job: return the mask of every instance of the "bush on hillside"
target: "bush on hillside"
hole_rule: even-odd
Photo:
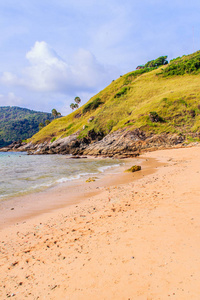
[[[91,102],[85,105],[82,112],[83,112],[83,114],[87,113],[89,111],[93,110],[97,108],[103,103],[100,98],[97,98],[95,99]]]
[[[120,91],[115,94],[114,98],[118,98],[127,93],[127,91],[131,88],[129,87],[123,87]]]
[[[195,110],[191,109],[189,112],[189,113],[193,119],[196,115],[196,114]]]
[[[164,77],[176,75],[192,74],[196,74],[200,72],[200,50],[192,55],[184,56],[182,58],[178,58],[170,61],[170,64],[163,70],[161,74],[163,74]]]
[[[145,73],[147,73],[154,70],[155,69],[157,69],[157,67],[153,67],[149,68],[151,67],[146,68],[146,67],[142,69],[136,70],[125,75],[124,76],[124,83],[122,84],[126,85],[130,84],[132,81],[134,77],[134,79],[141,75]]]
[[[109,120],[107,123],[107,129],[109,133],[112,129],[116,124],[117,123],[113,120]]]
[[[152,60],[147,62],[144,67],[147,68],[157,67],[168,64],[167,57],[168,56],[162,56],[160,57],[156,58],[158,59]]]
[[[149,113],[149,118],[151,122],[162,122],[163,120],[158,114],[158,113],[154,111]]]
[[[51,143],[53,143],[56,139],[56,137],[54,137],[51,139]]]

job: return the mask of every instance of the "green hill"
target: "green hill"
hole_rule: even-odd
[[[74,133],[78,132],[80,139],[86,137],[90,131],[94,131],[104,136],[111,132],[124,128],[128,130],[133,130],[138,128],[148,134],[173,133],[184,135],[189,138],[198,137],[198,133],[200,128],[200,50],[190,55],[172,60],[169,64],[158,67],[149,68],[149,67],[131,72],[120,77],[103,90],[93,97],[84,105],[69,115],[53,121],[47,126],[32,137],[31,140],[34,143],[40,143],[45,141],[49,141],[68,136]]]
[[[24,108],[16,107],[4,106],[6,107],[0,107],[0,147],[11,144],[14,141],[23,140],[29,138],[37,132],[39,131],[39,123],[45,123],[46,120],[52,120],[53,118],[52,114],[48,113],[38,112]]]

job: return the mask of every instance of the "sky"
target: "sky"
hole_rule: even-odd
[[[50,112],[54,108],[64,116],[71,112],[70,105],[76,96],[81,97],[81,105],[87,102],[91,97],[104,88],[119,76],[134,70],[139,65],[163,55],[168,55],[169,60],[176,57],[189,54],[200,49],[200,0],[170,0],[166,1],[158,0],[78,0],[14,0],[0,0],[0,106],[18,106],[40,111]]]

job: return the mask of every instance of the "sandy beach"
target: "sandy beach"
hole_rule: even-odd
[[[123,174],[111,180],[105,179],[102,183],[98,182],[85,183],[85,187],[80,187],[84,199],[78,199],[77,193],[68,206],[64,205],[63,199],[67,192],[61,188],[51,192],[52,205],[48,209],[44,206],[37,209],[34,214],[34,209],[24,210],[24,216],[17,213],[14,217],[4,209],[2,215],[0,234],[0,299],[12,298],[17,299],[60,299],[79,300],[106,299],[132,300],[139,299],[143,300],[186,299],[200,299],[200,189],[200,146],[156,151],[142,155],[143,161],[154,162],[154,166],[136,174]],[[44,194],[40,193],[37,198],[38,203]],[[15,202],[15,211],[21,206]],[[55,198],[59,200],[55,206]]]

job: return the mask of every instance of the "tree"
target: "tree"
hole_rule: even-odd
[[[55,108],[53,109],[51,110],[53,111],[51,111],[54,117],[55,118],[62,115],[60,114],[62,113],[58,112]]]
[[[57,111],[55,108],[53,110],[52,108],[52,112],[51,110],[53,117],[54,115],[54,119],[56,117],[58,112]]]
[[[40,131],[43,127],[44,129],[44,123],[41,122],[39,125],[39,129]]]
[[[155,66],[159,66],[168,64],[167,57],[168,56],[160,56],[162,57],[158,57],[154,62]]]
[[[79,104],[81,101],[80,97],[76,96],[78,97],[75,97],[74,102],[76,103],[72,103],[71,102],[70,107],[72,110],[72,111],[80,106],[79,105]]]
[[[75,108],[75,104],[73,103],[72,103],[71,102],[70,107],[72,110],[72,112]]]
[[[50,122],[47,118],[47,120],[45,120],[45,124],[47,125],[51,123]]]
[[[79,105],[79,104],[81,101],[80,97],[75,97],[75,99],[74,100],[77,105]]]
[[[168,56],[162,56],[160,57],[156,58],[158,59],[152,60],[147,62],[144,67],[147,68],[155,67],[159,67],[159,66],[168,64],[167,57]]]

